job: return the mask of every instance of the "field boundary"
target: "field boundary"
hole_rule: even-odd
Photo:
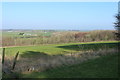
[[[115,43],[113,42],[117,43],[120,42],[120,41],[95,41],[93,42],[85,42],[77,43],[79,42],[73,43],[64,43],[52,44],[46,44],[34,45],[28,45],[16,46],[8,46],[0,47],[0,48],[4,48],[15,47],[21,47],[34,46],[39,46],[43,45],[41,46],[48,45],[57,45],[62,44],[60,45],[65,44],[83,44],[96,43]]]

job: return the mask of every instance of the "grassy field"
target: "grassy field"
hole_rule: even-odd
[[[7,31],[3,31],[2,34],[2,36],[7,37],[28,37],[36,35],[39,36],[51,36],[53,32],[49,32],[45,31],[47,32],[39,31],[13,31],[9,32]],[[29,34],[31,35],[26,35],[22,36],[24,35],[19,35],[19,33]]]
[[[87,61],[84,62],[80,64],[69,66],[65,66],[57,68],[42,72],[35,72],[28,74],[22,74],[21,76],[24,78],[117,78],[118,76],[118,55],[116,54],[112,54],[114,55],[110,55],[99,57],[101,58],[94,59]]]
[[[28,55],[34,55],[34,53],[43,53],[51,55],[63,54],[67,53],[65,54],[69,53],[73,52],[71,53],[78,52],[88,50],[96,50],[103,49],[112,48],[116,48],[117,46],[117,41],[108,41],[106,42],[95,42],[81,43],[73,43],[59,44],[53,44],[45,45],[33,46],[29,46],[15,47],[7,47],[6,50],[6,54],[7,56],[11,56],[16,55],[14,54],[18,51],[21,53],[19,54],[24,54],[30,52],[32,52]]]
[[[72,78],[70,77],[81,78],[87,78],[92,77],[90,78],[96,77],[94,78],[101,77],[117,77],[117,64],[118,66],[117,57],[118,57],[117,54],[113,54],[111,53],[116,53],[116,49],[118,46],[118,42],[116,41],[109,41],[105,42],[96,42],[78,43],[74,43],[56,44],[51,44],[35,46],[30,46],[8,47],[7,46],[5,51],[6,55],[5,66],[9,68],[12,66],[12,58],[11,57],[15,56],[15,52],[16,54],[18,50],[20,53],[15,70],[16,71],[18,72],[18,76],[15,72],[14,76],[22,77],[41,78],[54,78],[65,77]],[[69,55],[71,56],[66,55],[64,55],[68,53],[79,53],[76,58],[75,55]],[[30,72],[29,73],[28,69],[33,68],[33,66],[35,70]],[[22,72],[26,72],[27,70],[27,74],[19,74]],[[81,51],[84,54],[80,54]],[[89,52],[85,53],[87,52],[85,51],[91,51]],[[9,74],[8,77],[10,77]],[[9,58],[11,59],[6,59]],[[106,52],[107,51],[109,52]],[[6,75],[5,76],[6,78]]]

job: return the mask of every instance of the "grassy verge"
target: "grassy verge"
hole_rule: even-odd
[[[118,76],[118,55],[116,54],[112,54],[114,55],[110,55],[99,57],[101,58],[94,59],[87,61],[84,62],[80,64],[69,66],[65,66],[53,69],[48,70],[43,72],[35,72],[28,74],[22,74],[21,77],[26,78],[117,78]]]

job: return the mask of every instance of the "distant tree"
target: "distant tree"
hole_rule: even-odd
[[[19,33],[19,35],[23,35],[25,33]]]

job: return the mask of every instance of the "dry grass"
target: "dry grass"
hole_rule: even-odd
[[[2,77],[2,54],[1,56],[2,50],[0,50],[0,80]]]
[[[24,58],[20,56],[19,57],[17,61],[17,63],[14,70],[13,71],[13,72],[28,73],[35,71],[41,72],[49,69],[64,65],[71,65],[80,63],[86,60],[91,59],[97,58],[101,56],[104,56],[110,54],[108,55],[115,53],[119,51],[116,49],[110,49],[108,50],[104,49],[106,50],[92,51],[87,51],[74,53],[63,55],[56,55],[50,56],[48,55],[44,56],[44,55],[40,57],[28,57]],[[5,63],[3,67],[5,67],[2,69],[7,70],[8,70],[8,73],[11,68],[13,63],[13,59],[15,58],[11,57],[7,57],[5,61]]]
[[[2,63],[0,61],[0,80],[2,77]]]

